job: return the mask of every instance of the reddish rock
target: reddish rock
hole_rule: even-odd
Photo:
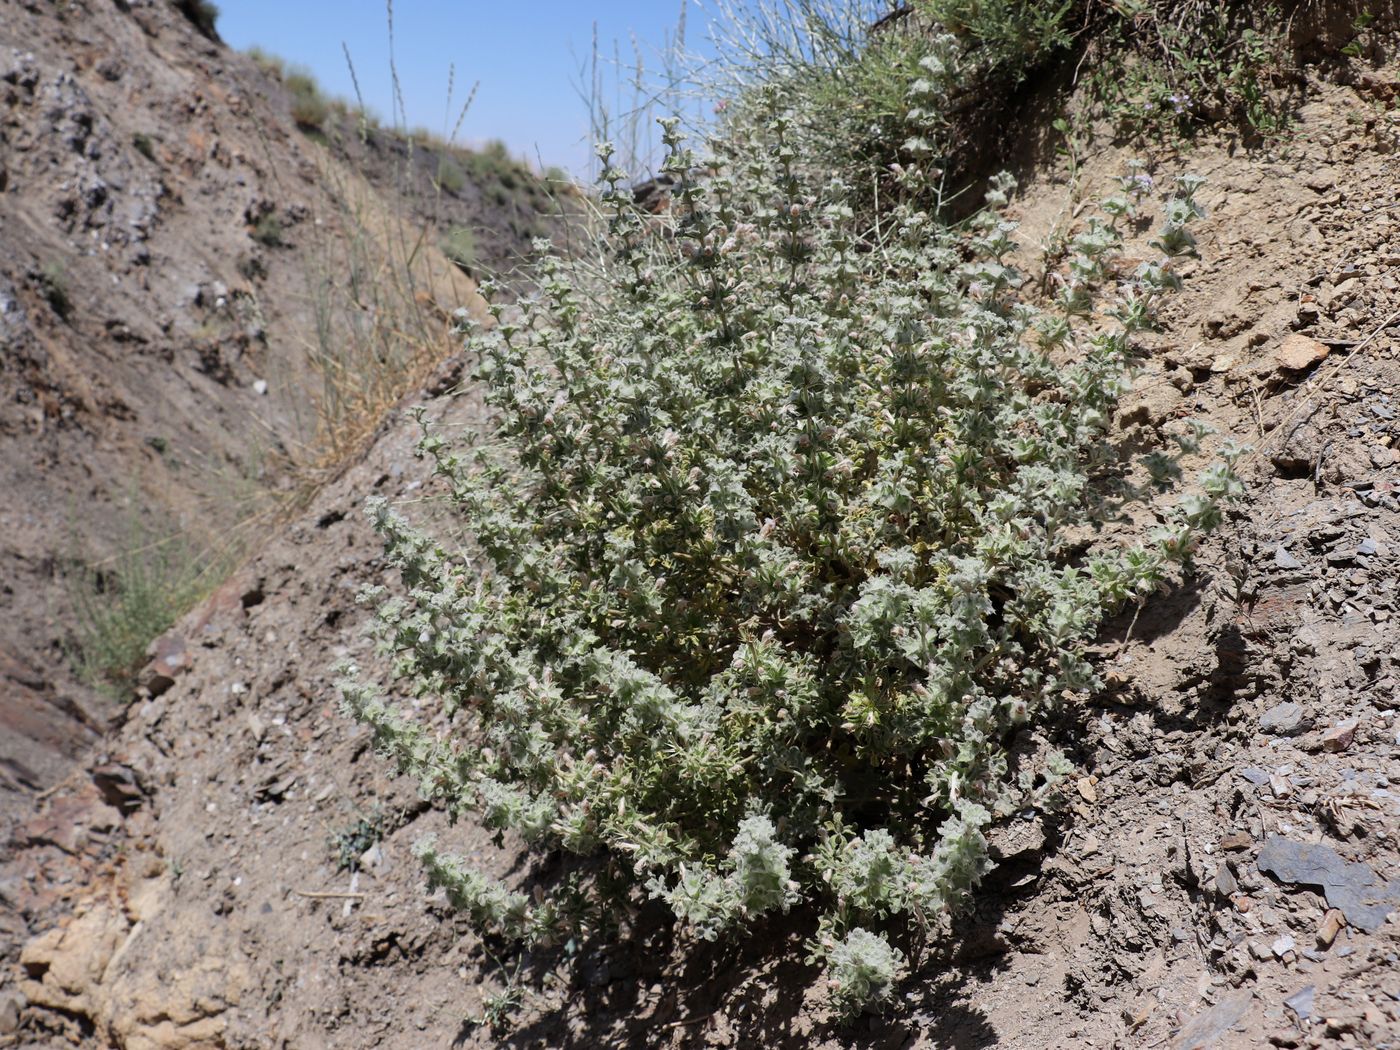
[[[1350,747],[1360,721],[1356,717],[1346,720],[1327,730],[1322,737],[1322,745],[1325,750],[1333,752],[1341,752]]]
[[[155,640],[148,651],[151,660],[142,673],[141,683],[148,691],[152,697],[159,696],[173,686],[177,677],[189,669],[192,663],[184,638],[178,633],[170,632]]]
[[[1325,359],[1329,353],[1329,347],[1313,339],[1296,333],[1284,337],[1275,351],[1275,358],[1280,369],[1293,372],[1304,371],[1313,367]]]

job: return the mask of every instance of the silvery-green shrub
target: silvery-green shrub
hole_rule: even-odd
[[[622,903],[650,895],[701,938],[754,929],[764,916],[802,907],[818,918],[812,949],[836,1006],[851,1010],[890,994],[905,964],[888,937],[910,927],[939,928],[986,871],[988,825],[1042,800],[1068,767],[1047,746],[1024,746],[1047,711],[1098,683],[1084,650],[1109,610],[1158,590],[1239,488],[1228,462],[1213,469],[1144,542],[1083,545],[1086,529],[1179,476],[1179,450],[1124,464],[1106,435],[1118,399],[1129,386],[1133,339],[1177,282],[1171,259],[1192,249],[1196,181],[1180,180],[1155,243],[1163,255],[1126,272],[1118,256],[1125,218],[1145,208],[1143,182],[1081,232],[1049,302],[1030,291],[1014,264],[1008,178],[994,179],[986,207],[962,224],[946,224],[925,209],[936,173],[904,163],[873,227],[848,203],[858,171],[825,171],[791,92],[755,90],[702,160],[665,124],[674,199],[664,216],[642,215],[604,146],[601,200],[609,218],[590,267],[544,257],[537,298],[513,307],[493,304],[496,324],[469,331],[493,425],[486,441],[462,445],[427,427],[423,441],[470,537],[465,547],[434,541],[381,499],[370,512],[408,589],[404,599],[368,592],[412,704],[386,699],[351,675],[345,704],[433,800],[563,860],[555,892],[532,898],[505,888],[429,842],[419,848],[432,884],[485,928],[532,940],[603,926]],[[919,82],[910,98],[927,108],[934,88]]]

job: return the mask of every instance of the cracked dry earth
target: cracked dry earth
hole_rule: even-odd
[[[586,943],[570,956],[496,956],[423,890],[409,847],[428,830],[516,885],[532,874],[521,853],[469,825],[450,828],[371,752],[366,733],[338,715],[332,665],[346,655],[376,668],[352,595],[364,582],[391,582],[359,509],[367,494],[384,493],[432,514],[424,466],[411,458],[412,427],[391,419],[367,458],[326,489],[314,507],[167,637],[123,728],[25,824],[2,886],[32,935],[0,986],[0,1045],[162,1047],[716,1046],[1011,1047],[1400,1047],[1400,626],[1400,115],[1396,69],[1310,83],[1293,131],[1271,156],[1231,149],[1226,140],[1150,157],[1160,178],[1189,168],[1208,178],[1200,255],[1147,349],[1142,377],[1119,417],[1120,440],[1141,443],[1194,416],[1256,447],[1244,468],[1249,494],[1180,588],[1115,621],[1098,646],[1108,690],[1068,715],[1064,732],[1082,769],[1061,812],[1014,821],[995,838],[1000,863],[949,945],[927,956],[892,1015],[837,1028],[808,996],[800,920],[772,925],[746,947],[689,944],[641,914],[621,941]],[[1017,206],[1028,256],[1072,210],[1064,171],[1029,173]],[[471,1023],[518,965],[528,984],[516,1027],[497,1031]],[[470,425],[479,410],[446,373],[424,397],[446,423]],[[1083,199],[1100,197],[1127,156],[1108,150],[1084,160]]]

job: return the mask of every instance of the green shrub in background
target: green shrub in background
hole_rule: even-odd
[[[66,267],[60,262],[55,260],[45,264],[33,273],[39,293],[58,317],[66,321],[70,319],[74,309],[74,305],[70,291]]]
[[[270,211],[261,215],[253,225],[250,235],[257,242],[269,247],[280,247],[285,245],[283,223],[276,213]]]
[[[476,237],[473,231],[467,227],[453,227],[440,241],[441,249],[448,259],[464,271],[470,273],[478,261]]]
[[[314,76],[307,71],[291,66],[283,73],[282,82],[291,99],[291,116],[298,127],[304,131],[320,131],[331,113],[331,103],[322,92]]]
[[[1285,27],[1294,2],[1254,5],[1232,0],[926,0],[895,6],[834,0],[717,0],[722,13],[717,66],[727,84],[745,93],[758,84],[799,83],[808,100],[808,125],[794,129],[794,142],[837,163],[872,166],[932,156],[957,179],[981,171],[1004,141],[1005,121],[1027,102],[1026,81],[1036,81],[1041,99],[1052,100],[1058,83],[1086,80],[1089,107],[1079,118],[1102,117],[1124,136],[1175,134],[1230,121],[1253,133],[1272,134],[1284,127],[1285,115],[1272,90],[1286,67]],[[910,106],[906,90],[929,73],[919,63],[935,61],[934,75],[946,84],[936,107]],[[855,207],[880,184],[867,181],[853,185]]]
[[[461,166],[450,155],[444,154],[439,161],[437,169],[436,182],[439,188],[453,194],[459,194],[467,187],[467,177]]]

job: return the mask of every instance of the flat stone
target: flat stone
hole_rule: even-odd
[[[1337,179],[1335,170],[1329,167],[1319,167],[1304,177],[1304,184],[1316,192],[1324,192],[1336,185]]]
[[[1256,862],[1260,871],[1272,875],[1281,882],[1321,887],[1330,907],[1339,909],[1348,924],[1371,934],[1381,928],[1390,912],[1400,908],[1400,875],[1385,882],[1365,863],[1345,861],[1330,847],[1322,843],[1300,843],[1275,835],[1268,838],[1261,849]]]
[[[1308,985],[1284,1000],[1284,1004],[1302,1020],[1308,1019],[1311,1015],[1313,1009],[1315,996],[1315,985]]]
[[[1275,360],[1279,369],[1294,372],[1304,371],[1315,366],[1328,356],[1329,348],[1324,344],[1309,337],[1294,333],[1283,337],[1274,353]]]
[[[1221,1037],[1247,1015],[1253,1002],[1253,994],[1245,992],[1222,1001],[1191,1019],[1181,1030],[1174,1045],[1174,1050],[1204,1050],[1215,1045]]]
[[[1274,560],[1276,567],[1287,570],[1295,570],[1302,567],[1302,563],[1295,557],[1283,546],[1280,545],[1275,549]]]

